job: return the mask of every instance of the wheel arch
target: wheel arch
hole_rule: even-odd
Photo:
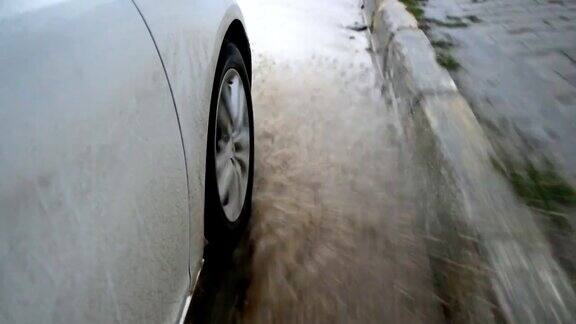
[[[225,42],[227,40],[235,44],[238,48],[241,54],[245,64],[250,82],[252,82],[252,61],[250,45],[243,23],[238,19],[234,19],[230,25],[224,37]]]

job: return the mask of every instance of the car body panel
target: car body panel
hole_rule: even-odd
[[[160,6],[156,0],[135,0],[151,31],[163,59],[172,88],[182,130],[187,156],[190,194],[191,226],[190,264],[192,274],[197,273],[201,264],[204,238],[203,228],[206,148],[209,110],[214,77],[219,53],[224,37],[233,20],[243,20],[238,4],[231,0],[213,0],[209,1],[189,0],[164,0]],[[201,84],[196,80],[209,80]]]
[[[190,286],[189,263],[189,206],[184,153],[173,101],[158,54],[143,20],[130,0],[47,0],[23,1],[13,0],[0,5],[0,193],[0,323],[104,323],[127,322],[141,323],[176,322]]]

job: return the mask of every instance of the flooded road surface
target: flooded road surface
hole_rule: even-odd
[[[380,81],[373,64],[367,35],[362,26],[361,8],[357,0],[245,0],[240,3],[246,18],[254,59],[253,97],[256,132],[256,163],[253,213],[250,231],[232,261],[208,267],[199,284],[199,296],[192,305],[194,322],[301,323],[392,323],[438,322],[440,308],[434,294],[423,243],[414,233],[415,195],[411,194],[410,165],[404,152],[402,133],[395,114],[380,95]]]

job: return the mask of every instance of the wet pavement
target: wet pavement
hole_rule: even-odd
[[[572,185],[576,185],[576,67],[576,0],[429,0],[425,6],[425,17],[434,19],[430,24],[431,29],[428,33],[434,40],[443,42],[461,68],[452,73],[458,86],[473,108],[474,112],[495,145],[507,159],[527,158],[533,161],[551,160]]]
[[[192,306],[192,322],[303,323],[393,323],[439,322],[441,318],[422,238],[415,234],[416,195],[412,193],[411,167],[395,112],[382,97],[380,79],[373,64],[367,34],[362,25],[361,9],[357,0],[246,0],[239,2],[245,15],[252,46],[254,64],[253,99],[254,103],[256,160],[253,214],[249,231],[232,259],[215,264],[206,264]]]
[[[427,34],[436,44],[444,44],[444,50],[451,54],[461,67],[451,73],[458,87],[468,102],[496,151],[496,157],[506,165],[506,172],[527,180],[519,181],[508,175],[508,179],[523,202],[535,212],[539,225],[549,242],[554,255],[571,279],[572,287],[576,287],[576,196],[576,95],[576,0],[429,0],[424,7],[428,27]]]

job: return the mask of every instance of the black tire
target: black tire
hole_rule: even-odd
[[[243,57],[235,44],[229,41],[225,40],[220,52],[212,94],[209,121],[206,168],[205,209],[205,237],[208,242],[207,250],[223,253],[232,251],[240,239],[248,223],[251,212],[252,191],[254,167],[254,128],[250,80],[246,68]],[[215,164],[214,139],[216,128],[216,113],[220,86],[226,72],[230,69],[236,69],[239,73],[245,89],[250,127],[250,147],[248,175],[246,194],[240,215],[233,223],[227,218],[221,203],[218,191]]]

